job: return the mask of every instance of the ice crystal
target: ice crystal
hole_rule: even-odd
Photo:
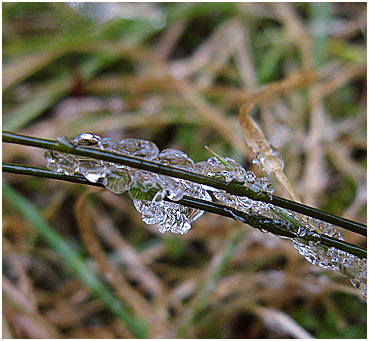
[[[154,160],[158,156],[159,152],[159,148],[153,143],[149,141],[142,140],[130,138],[122,140],[118,143],[117,148],[118,146],[118,151],[124,154],[136,157],[144,158],[150,160]]]
[[[284,161],[280,153],[276,150],[271,147],[270,146],[270,150],[267,150],[262,152],[260,151],[256,152],[256,156],[253,160],[253,164],[254,162],[261,170],[265,171],[269,174],[273,172],[274,170],[279,168],[282,169],[284,168]]]
[[[55,151],[54,151],[49,150],[45,152],[45,157],[47,161],[47,168],[54,171],[68,175],[73,175],[75,172],[77,167],[77,163],[75,158],[73,155],[69,155]]]
[[[131,178],[130,173],[128,167],[121,166],[121,167],[114,169],[110,169],[106,173],[104,178],[103,179],[103,183],[106,188],[110,191],[116,194],[122,194],[126,191],[129,190],[131,183]]]
[[[247,187],[255,192],[265,191],[271,194],[274,192],[274,188],[270,181],[267,177],[257,178],[253,172],[247,171],[238,163],[234,160],[227,157],[223,159],[223,161],[216,157],[212,157],[206,161],[197,163],[195,166],[199,173],[228,182],[235,181],[242,182]],[[255,213],[264,215],[270,217],[273,205],[258,201],[245,197],[230,194],[224,191],[213,189],[213,193],[216,198],[217,199],[226,205],[247,213]]]

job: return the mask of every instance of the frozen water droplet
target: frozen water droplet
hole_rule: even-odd
[[[50,163],[48,162],[52,163],[56,163],[57,159],[54,154],[55,152],[51,150],[47,150],[44,154],[44,156],[47,162]]]
[[[172,226],[171,230],[173,233],[177,233],[184,234],[188,232],[188,231],[191,227],[189,220],[186,215],[181,215],[179,219],[179,221],[175,227],[175,231]]]
[[[115,193],[120,194],[129,189],[129,193],[137,210],[141,213],[143,221],[148,224],[158,224],[160,232],[185,233],[191,228],[191,223],[205,212],[163,200],[166,194],[171,200],[179,200],[185,195],[211,201],[212,199],[207,190],[211,190],[216,198],[228,206],[249,214],[262,215],[270,220],[264,218],[264,224],[276,224],[281,228],[294,233],[299,237],[293,240],[293,244],[299,252],[310,262],[325,268],[333,269],[342,273],[349,277],[354,285],[358,287],[366,297],[366,260],[360,259],[346,252],[333,248],[328,249],[320,245],[321,235],[325,235],[342,240],[341,235],[333,225],[315,219],[311,219],[296,213],[285,211],[295,223],[277,218],[277,214],[273,205],[243,197],[235,196],[208,186],[203,186],[186,181],[131,168],[84,157],[51,151],[46,151],[45,156],[49,169],[69,175],[79,172],[92,182],[96,182],[101,176],[107,189]],[[234,180],[241,182],[255,193],[266,192],[271,193],[275,190],[267,177],[257,178],[253,172],[247,171],[235,161],[229,158],[212,157],[208,161],[195,164],[185,153],[172,149],[163,150],[160,154],[156,145],[148,141],[132,139],[126,139],[118,143],[108,138],[101,139],[98,135],[83,133],[72,140],[62,137],[58,138],[59,142],[68,146],[87,145],[111,152],[135,156],[186,169],[230,182]],[[283,161],[277,151],[270,156],[258,153],[256,162],[265,170],[269,172],[280,162],[283,168]],[[311,240],[307,246],[299,238],[305,238],[308,234]],[[242,216],[235,214],[235,218],[243,222]]]
[[[246,182],[247,182],[251,184],[255,182],[257,178],[255,174],[251,171],[246,171],[246,176],[245,178]]]
[[[162,224],[166,219],[166,213],[162,206],[156,204],[151,202],[144,203],[141,209],[142,211],[142,218],[145,223],[150,225],[153,224]]]
[[[201,174],[207,175],[206,174],[208,171],[210,167],[209,163],[206,161],[200,161],[202,162],[197,162],[195,165],[195,169]]]
[[[173,186],[168,186],[167,191],[167,195],[170,200],[172,200],[177,201],[182,199],[184,194],[184,190],[182,189],[180,185],[171,185]]]
[[[247,197],[236,197],[237,203],[235,208],[242,211],[247,213],[253,205],[256,202],[251,199]]]
[[[269,179],[265,177],[258,179],[252,171],[246,171],[243,167],[234,160],[228,157],[222,158],[223,162],[221,162],[218,157],[213,157],[204,162],[195,163],[195,167],[199,173],[228,182],[235,181],[243,183],[245,187],[251,190],[257,195],[267,192],[267,193],[271,194],[274,192],[274,188]],[[211,189],[214,193],[219,190]]]
[[[327,249],[318,243],[319,239],[319,234],[308,230],[307,233],[313,235],[315,240],[306,245],[295,239],[292,240],[294,246],[299,252],[302,255],[310,262],[321,267],[338,271],[346,276],[348,276],[352,282],[354,286],[357,286],[362,292],[365,297],[366,284],[362,284],[366,279],[366,259],[361,259],[347,252],[331,247]],[[313,221],[314,225],[319,224],[318,220]]]
[[[44,155],[47,161],[46,167],[51,170],[60,173],[62,173],[66,175],[73,175],[75,171],[77,164],[75,157],[73,155],[69,155],[55,151],[47,150]]]
[[[133,199],[133,202],[136,209],[139,213],[142,213],[142,208],[144,204],[144,202],[139,200]]]
[[[164,233],[167,231],[167,227],[166,224],[158,224],[159,232]]]
[[[106,188],[113,193],[117,194],[121,194],[128,190],[130,187],[131,180],[128,169],[118,168],[120,169],[114,169],[107,174],[103,179],[103,183]]]
[[[302,226],[299,226],[298,230],[297,231],[297,235],[302,238],[307,234],[307,229]]]
[[[220,160],[215,157],[211,157],[213,158],[208,159],[209,166],[207,171],[207,175],[212,177],[223,178],[226,182],[230,182],[234,180],[242,182],[245,181],[246,176],[246,172],[244,168],[234,160],[225,156],[224,160],[229,166],[224,165]]]
[[[311,236],[312,239],[309,241],[309,245],[312,246],[317,246],[319,245],[321,241],[320,240],[320,235],[317,233],[313,233]]]
[[[260,185],[263,190],[268,192],[272,194],[274,192],[274,188],[269,178],[265,177],[260,177],[262,178],[257,179],[257,183]]]
[[[152,200],[154,202],[158,202],[162,201],[165,197],[165,191],[163,190],[159,190],[155,195]]]
[[[142,215],[146,223],[155,223],[159,225],[159,231],[163,233],[170,230],[173,233],[178,233],[182,234],[187,232],[191,227],[191,222],[195,220],[203,214],[203,211],[183,206],[175,203],[164,201],[155,202],[152,198],[152,194],[146,199],[141,198],[140,200],[152,200],[141,203],[141,204],[134,200],[135,207]],[[182,182],[181,187],[184,194],[200,197],[206,200],[211,200],[210,194],[203,190],[201,186],[187,182]],[[170,177],[161,177],[160,179],[163,185],[164,191],[170,192],[168,189],[168,184],[172,181]],[[156,214],[161,217],[165,216],[165,221],[154,222],[155,220],[152,216],[152,210],[156,210]],[[132,185],[130,191],[132,190]]]
[[[60,144],[70,147],[74,147],[74,146],[73,142],[69,140],[66,136],[60,136],[62,137],[58,137],[57,139]]]
[[[261,170],[265,171],[269,174],[275,170],[279,168],[283,170],[284,166],[284,162],[282,157],[281,155],[277,150],[273,149],[271,152],[263,153],[259,151],[256,154],[255,158],[253,159],[253,163],[255,163]]]
[[[106,169],[102,162],[102,161],[85,157],[78,157],[78,165],[76,169],[76,172],[78,172],[82,174],[87,180],[94,183],[97,182],[100,177],[104,177]]]
[[[193,170],[195,169],[193,160],[187,156],[187,154],[181,151],[173,149],[166,149],[162,151],[161,151],[159,155],[158,156],[159,162],[166,165],[171,165],[175,167],[188,169],[189,170]]]
[[[75,158],[71,155],[66,155],[64,158],[60,159],[58,163],[60,171],[61,169],[65,175],[73,175],[75,171],[77,163]]]
[[[159,155],[159,150],[157,146],[153,143],[149,141],[142,140],[138,139],[128,138],[119,142],[118,145],[120,152],[136,157],[144,158],[150,160],[154,159]]]
[[[226,191],[217,191],[219,190],[213,192],[213,193],[216,199],[222,202],[226,205],[228,206],[235,207],[237,204],[236,196],[230,194],[225,192]]]
[[[185,190],[184,194],[188,196],[194,197],[208,201],[212,201],[212,199],[208,192],[202,188],[202,186],[195,183],[185,182],[184,183],[184,190]],[[192,222],[199,218],[204,212],[203,211],[191,208],[185,207],[184,209],[186,212],[186,217],[187,215],[189,221]]]
[[[151,174],[146,172],[136,170],[130,174],[132,179],[130,187],[129,194],[132,199],[151,201],[156,196],[158,192],[163,192],[163,186],[159,178],[155,174]],[[155,198],[159,200],[159,196]]]
[[[166,207],[166,211],[167,215],[166,219],[163,223],[159,224],[159,231],[162,233],[169,231],[176,234],[182,234],[187,233],[191,226],[190,221],[187,216],[183,213],[178,204],[173,204]]]
[[[192,222],[196,220],[202,216],[204,212],[204,211],[192,208],[186,207],[184,207],[183,210],[184,215],[187,217],[188,222]]]
[[[160,178],[163,183],[163,187],[165,188],[167,197],[172,200],[177,201],[183,198],[183,196],[185,192],[185,185],[186,181],[181,179],[173,178],[168,176],[160,175]]]
[[[255,193],[257,194],[262,192],[262,190],[261,186],[257,183],[256,182],[254,183],[250,183],[252,184],[246,183],[244,185]]]
[[[89,133],[82,133],[74,138],[74,139],[70,141],[75,145],[83,145],[90,146],[97,145],[101,139],[101,137],[97,135]]]
[[[110,152],[114,152],[116,153],[119,151],[117,142],[111,138],[102,138],[98,143],[99,148],[102,150]]]

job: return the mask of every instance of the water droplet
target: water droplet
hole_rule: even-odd
[[[263,190],[270,193],[271,195],[274,191],[274,188],[269,178],[265,177],[260,177],[262,178],[257,179],[257,183],[261,186],[262,190]]]
[[[138,139],[128,138],[123,140],[118,143],[119,150],[123,153],[135,157],[146,158],[144,159],[152,160],[156,158],[159,154],[159,150],[157,146],[153,143],[149,141],[142,140]]]
[[[164,209],[159,205],[154,204],[156,203],[150,202],[146,202],[141,208],[142,214],[142,218],[145,223],[150,225],[153,224],[162,224],[166,219],[166,213]]]
[[[114,169],[110,171],[106,175],[103,180],[103,183],[106,188],[113,193],[117,194],[121,194],[128,190],[130,187],[131,180],[130,175],[128,169],[120,168],[118,169]]]
[[[187,216],[181,212],[180,211],[176,211],[172,210],[166,210],[168,211],[170,215],[170,219],[167,219],[163,224],[159,224],[162,226],[158,230],[171,231],[172,233],[179,234],[183,234],[187,233],[191,226],[190,222]]]
[[[222,202],[226,205],[228,206],[235,207],[237,204],[236,196],[230,194],[225,192],[226,191],[222,191],[216,190],[218,191],[214,191],[213,193],[216,199]]]
[[[154,181],[157,179],[150,179],[150,175],[145,174],[140,177],[136,177],[138,172],[135,172],[132,180],[130,185],[129,194],[132,199],[151,201],[156,196],[158,192],[162,192],[163,190],[158,181]]]
[[[319,245],[321,241],[320,239],[320,235],[317,233],[312,233],[311,236],[311,240],[309,240],[309,245],[312,246],[317,246]]]
[[[160,190],[157,192],[156,193],[152,200],[154,202],[158,202],[162,201],[165,197],[165,192],[164,190]]]
[[[180,185],[174,184],[171,187],[170,184],[167,188],[167,195],[170,200],[172,200],[177,201],[182,199],[184,195],[184,191],[182,187]]]
[[[255,174],[251,171],[246,171],[246,176],[245,178],[246,182],[250,183],[250,184],[255,182],[257,178]]]
[[[44,155],[47,161],[46,167],[51,170],[56,172],[65,174],[66,175],[73,175],[75,171],[77,164],[76,160],[74,156],[54,151],[49,150],[47,151],[46,151]]]
[[[71,141],[73,145],[85,145],[90,146],[97,145],[101,139],[101,137],[97,135],[89,133],[83,133],[77,136],[72,140]]]
[[[166,165],[171,165],[175,167],[182,168],[184,168],[188,170],[193,170],[195,169],[193,160],[187,156],[187,154],[181,151],[173,149],[166,149],[162,151],[161,151],[159,155],[158,156],[159,162]]]
[[[57,139],[59,143],[59,144],[72,148],[74,147],[74,144],[65,136],[60,136],[62,137],[58,137]]]
[[[284,162],[282,157],[281,155],[277,150],[273,149],[272,151],[267,153],[263,153],[259,151],[256,154],[255,158],[253,159],[253,163],[257,165],[260,169],[268,173],[268,174],[272,173],[276,169],[280,168],[283,170],[284,166]]]
[[[163,200],[166,194],[171,200],[179,200],[185,195],[213,201],[207,190],[212,191],[216,199],[225,204],[249,215],[247,219],[251,219],[251,214],[255,214],[255,219],[260,220],[259,215],[264,216],[264,226],[270,224],[277,224],[280,228],[294,232],[300,239],[310,235],[310,243],[306,245],[296,238],[291,241],[300,254],[313,264],[338,271],[348,276],[357,287],[366,295],[366,260],[360,259],[346,252],[333,248],[327,249],[320,245],[321,233],[339,239],[343,238],[333,225],[285,210],[301,226],[296,226],[288,221],[279,219],[273,205],[245,197],[231,195],[221,190],[166,176],[89,158],[51,151],[46,151],[47,168],[69,175],[79,172],[92,182],[96,182],[99,178],[103,178],[104,185],[113,193],[120,194],[128,190],[132,198],[137,211],[141,213],[143,221],[148,224],[158,224],[159,232],[186,233],[191,227],[191,223],[202,215],[203,211]],[[156,145],[148,141],[133,139],[125,139],[118,143],[112,139],[106,138],[101,139],[98,135],[83,133],[71,140],[64,137],[58,138],[59,142],[68,146],[87,145],[111,152],[143,158],[185,169],[230,182],[235,180],[241,182],[256,194],[273,193],[274,189],[269,179],[265,177],[257,178],[253,172],[245,170],[242,166],[232,159],[228,158],[222,158],[223,163],[216,157],[195,164],[185,153],[172,149],[163,150],[160,154]],[[267,171],[277,164],[273,158],[278,160],[280,155],[276,151],[271,157],[258,154],[256,162]],[[233,217],[240,221],[245,222],[241,215],[236,212]],[[260,228],[263,232],[267,232],[260,223]]]
[[[104,177],[106,169],[102,161],[85,157],[83,157],[79,156],[77,160],[78,161],[78,165],[75,171],[80,173],[89,181],[94,183],[97,182],[100,177]]]
[[[100,149],[105,151],[118,153],[119,151],[118,145],[116,141],[111,138],[103,138],[99,141],[98,145]]]
[[[248,213],[255,203],[256,202],[247,197],[237,197],[236,195],[236,206],[235,208],[244,212]]]
[[[136,209],[139,213],[142,213],[142,208],[144,204],[144,202],[139,200],[133,199],[133,202]]]

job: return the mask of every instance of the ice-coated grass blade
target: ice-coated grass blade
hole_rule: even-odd
[[[231,218],[237,221],[245,223],[256,228],[262,229],[280,236],[291,238],[296,238],[296,235],[290,231],[284,230],[279,227],[274,225],[271,219],[262,216],[250,215],[227,206],[221,204],[187,196],[185,196],[180,200],[174,202],[182,205]],[[92,183],[79,174],[68,176],[45,169],[34,167],[19,165],[15,165],[7,163],[3,163],[2,166],[3,172],[28,175],[65,181],[100,187],[105,188],[100,178],[96,183]],[[321,234],[321,245],[328,247],[335,247],[339,249],[350,253],[356,256],[363,258],[367,258],[367,251],[359,246],[327,236]],[[309,241],[313,241],[314,237],[313,234],[308,234],[300,240],[309,245]],[[167,197],[165,200],[171,201]]]
[[[111,162],[149,171],[154,173],[166,175],[198,183],[226,191],[231,194],[242,196],[246,196],[254,200],[263,201],[308,216],[330,223],[350,231],[366,236],[367,234],[367,227],[363,224],[329,214],[308,206],[269,194],[265,192],[260,192],[256,193],[239,182],[233,182],[227,183],[220,180],[166,165],[159,164],[154,162],[129,156],[116,154],[83,146],[72,147],[55,141],[20,135],[8,132],[2,132],[3,142],[13,143],[54,150],[66,153],[85,156],[97,159]]]

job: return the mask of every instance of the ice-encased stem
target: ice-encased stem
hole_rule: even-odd
[[[14,143],[48,149],[70,154],[80,155],[127,166],[186,180],[198,183],[219,189],[224,190],[229,193],[235,195],[248,197],[254,200],[261,201],[268,203],[324,221],[365,236],[367,235],[367,227],[363,224],[329,214],[305,205],[272,195],[266,192],[255,192],[239,182],[233,181],[229,183],[223,181],[185,170],[130,156],[116,154],[91,148],[86,146],[75,146],[63,144],[55,141],[25,136],[8,132],[2,132],[3,142]]]
[[[359,246],[324,235],[313,233],[307,233],[305,237],[300,237],[291,229],[284,229],[287,225],[283,223],[283,219],[279,222],[269,218],[253,214],[247,214],[230,207],[220,204],[188,196],[184,196],[181,200],[175,201],[165,198],[164,200],[208,212],[213,213],[234,219],[237,221],[248,224],[256,228],[264,230],[275,234],[281,236],[289,238],[296,238],[308,245],[310,241],[317,241],[318,238],[321,246],[334,247],[343,251],[348,252],[358,257],[363,258],[367,258],[367,251]],[[2,168],[3,172],[29,175],[66,181],[89,185],[97,186],[105,189],[105,187],[101,179],[93,184],[82,176],[77,174],[72,176],[66,175],[41,168],[3,163]]]

